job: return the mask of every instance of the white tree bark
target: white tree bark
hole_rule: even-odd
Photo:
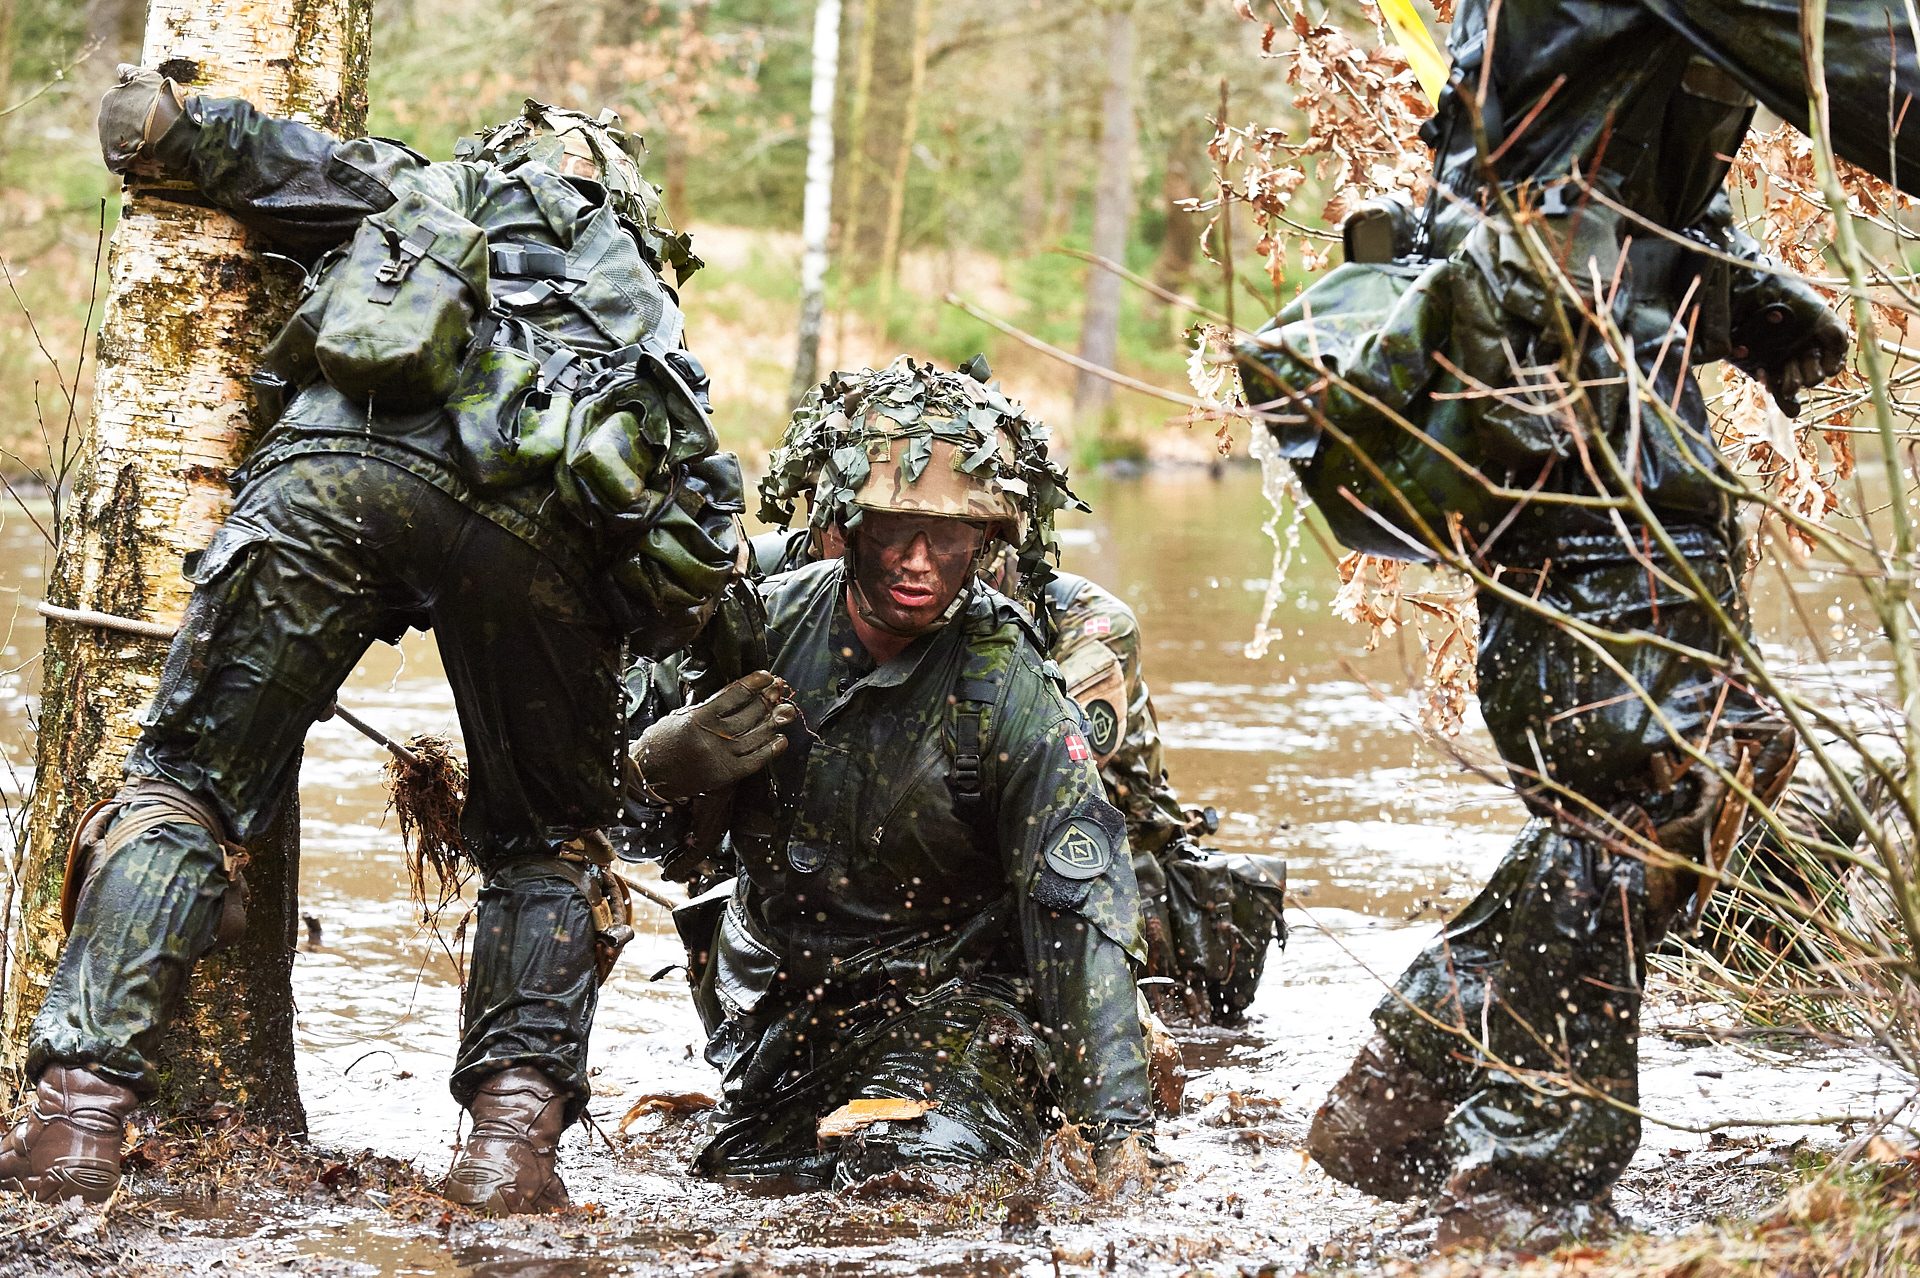
[[[177,626],[191,590],[180,574],[182,556],[207,544],[231,505],[227,479],[255,439],[247,380],[262,345],[282,316],[291,283],[283,269],[269,277],[239,224],[218,212],[176,199],[157,189],[129,188],[109,253],[110,289],[99,339],[95,405],[62,527],[49,594],[55,604]],[[0,1034],[1,1065],[18,1070],[29,1021],[42,1000],[62,941],[56,906],[66,847],[78,814],[117,788],[125,759],[139,732],[136,716],[153,695],[167,643],[50,620],[45,658],[35,786],[22,849]],[[190,95],[245,97],[271,113],[301,118],[340,134],[362,129],[370,34],[370,0],[154,0],[149,9],[142,63],[172,77]],[[248,1009],[232,1008],[243,1034]]]
[[[818,0],[814,22],[807,165],[803,202],[803,253],[801,273],[802,292],[798,347],[790,399],[796,406],[817,380],[831,221],[834,168],[834,117],[840,38],[841,0]]]

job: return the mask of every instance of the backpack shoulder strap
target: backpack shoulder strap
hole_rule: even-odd
[[[951,695],[951,729],[946,736],[953,765],[948,785],[953,795],[956,815],[973,824],[982,825],[992,816],[985,792],[984,762],[991,736],[991,719],[998,706],[1010,664],[990,652],[969,644]]]

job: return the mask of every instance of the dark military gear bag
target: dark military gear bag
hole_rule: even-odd
[[[489,280],[485,230],[440,202],[416,191],[363,220],[349,244],[323,257],[310,274],[302,303],[265,352],[269,367],[292,384],[301,385],[320,377],[357,403],[377,401],[383,409],[414,412],[443,404],[458,380],[476,319],[487,309]]]
[[[447,407],[453,423],[456,454],[464,476],[482,492],[502,491],[549,478],[564,451],[576,393],[584,369],[579,355],[535,325],[519,317],[501,316],[483,341],[477,341]]]
[[[1225,853],[1184,844],[1170,849],[1158,863],[1165,882],[1162,892],[1142,888],[1143,926],[1151,971],[1174,973],[1175,982],[1207,1001],[1207,1020],[1219,1024],[1238,1024],[1253,1001],[1273,939],[1285,945],[1287,934],[1283,913],[1286,871],[1280,856]]]

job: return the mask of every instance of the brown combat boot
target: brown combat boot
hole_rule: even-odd
[[[1455,1106],[1382,1035],[1374,1034],[1315,1115],[1308,1137],[1308,1153],[1331,1176],[1377,1197],[1397,1201],[1434,1190],[1447,1171],[1436,1149],[1444,1124]]]
[[[125,1123],[139,1102],[132,1090],[80,1068],[54,1065],[40,1078],[30,1111],[0,1142],[0,1185],[48,1202],[76,1197],[90,1203],[104,1202],[120,1184]]]
[[[555,1168],[558,1140],[565,1126],[566,1094],[544,1073],[531,1067],[517,1067],[497,1072],[483,1084],[468,1107],[474,1124],[464,1148],[449,1173],[444,1194],[450,1200],[490,1215],[550,1211],[568,1206],[567,1191]]]

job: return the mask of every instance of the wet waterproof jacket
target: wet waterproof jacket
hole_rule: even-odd
[[[720,1019],[707,1053],[728,1074],[728,1106],[753,1106],[752,1078],[772,1081],[792,1073],[798,1045],[772,1029],[787,1010],[810,998],[823,1010],[864,1002],[909,1004],[949,985],[987,978],[1018,991],[1017,1002],[1048,1044],[1059,1104],[1069,1119],[1101,1133],[1150,1126],[1149,1093],[1132,966],[1139,958],[1139,907],[1120,814],[1106,801],[1075,712],[1043,662],[1025,615],[998,593],[979,587],[958,618],[876,669],[855,635],[846,607],[844,566],[828,560],[759,583],[768,618],[771,669],[791,685],[802,716],[774,770],[771,802],[736,802],[728,832],[742,874],[719,928],[703,991]],[[977,748],[967,743],[969,716],[980,730]]]
[[[1589,464],[1552,417],[1507,410],[1485,395],[1459,399],[1460,379],[1435,372],[1428,354],[1439,349],[1474,381],[1509,389],[1525,381],[1515,370],[1561,363],[1561,340],[1550,321],[1552,292],[1535,278],[1500,215],[1495,188],[1543,213],[1534,226],[1549,244],[1566,244],[1569,263],[1596,262],[1618,323],[1654,396],[1671,406],[1679,422],[1636,428],[1613,349],[1588,339],[1580,361],[1592,421],[1629,465],[1634,485],[1666,524],[1727,531],[1726,474],[1691,370],[1729,355],[1743,326],[1760,322],[1784,290],[1753,241],[1735,229],[1723,182],[1760,98],[1795,122],[1807,118],[1796,5],[1714,0],[1461,0],[1449,36],[1454,75],[1422,137],[1436,150],[1434,194],[1415,218],[1411,262],[1432,267],[1408,289],[1378,350],[1343,360],[1354,383],[1403,408],[1425,387],[1438,397],[1413,405],[1420,425],[1489,479],[1510,489],[1594,494]],[[1911,185],[1920,157],[1920,120],[1903,123],[1896,146],[1907,158],[1895,168],[1889,122],[1920,83],[1905,11],[1877,0],[1841,0],[1829,7],[1827,62],[1836,149],[1848,159]],[[1554,557],[1562,539],[1586,540],[1613,531],[1611,512],[1544,501],[1527,502],[1510,518],[1507,500],[1488,498],[1481,481],[1392,429],[1360,441],[1443,540],[1452,513],[1489,562],[1535,564]],[[1342,449],[1324,447],[1303,462],[1302,476],[1344,541],[1410,559],[1430,557],[1403,535],[1382,533],[1335,495],[1344,488],[1374,510],[1397,509],[1394,498]],[[1363,312],[1363,298],[1322,289],[1315,313]],[[1686,239],[1754,264],[1748,268],[1687,249]],[[1494,181],[1480,158],[1475,117],[1481,121]]]
[[[516,260],[501,248],[573,249],[576,236],[604,230],[599,189],[530,163],[509,171],[478,162],[435,162],[399,143],[373,138],[344,141],[297,122],[268,116],[243,100],[195,97],[154,149],[167,174],[189,179],[203,196],[304,264],[352,238],[363,220],[412,192],[424,193],[487,231],[495,293],[535,286],[544,276],[516,277],[504,270]],[[236,485],[292,456],[332,453],[376,457],[405,468],[535,547],[587,589],[599,582],[602,567],[586,536],[560,513],[549,482],[500,493],[480,494],[467,483],[456,464],[450,419],[439,405],[408,413],[355,403],[322,379],[298,389],[251,455]],[[668,351],[680,347],[684,324],[676,300],[657,275],[658,264],[630,233],[600,235],[571,302],[555,297],[521,314],[579,352],[604,352],[642,340]],[[698,392],[705,376],[688,364]]]
[[[1809,113],[1797,3],[1792,0],[1501,0],[1497,31],[1489,33],[1487,0],[1466,0],[1457,7],[1448,43],[1456,74],[1427,133],[1441,155],[1438,172],[1445,186],[1474,204],[1482,179],[1456,85],[1478,86],[1482,66],[1488,68],[1487,134],[1495,147],[1507,147],[1493,166],[1503,182],[1547,182],[1581,168],[1611,178],[1631,208],[1666,227],[1683,229],[1706,215],[1753,113],[1753,97],[1805,131]],[[1849,161],[1910,189],[1920,170],[1920,122],[1910,111],[1896,136],[1888,124],[1920,88],[1920,67],[1904,5],[1886,0],[1829,0],[1824,38],[1834,148]],[[1608,134],[1623,135],[1624,145],[1613,146]]]

